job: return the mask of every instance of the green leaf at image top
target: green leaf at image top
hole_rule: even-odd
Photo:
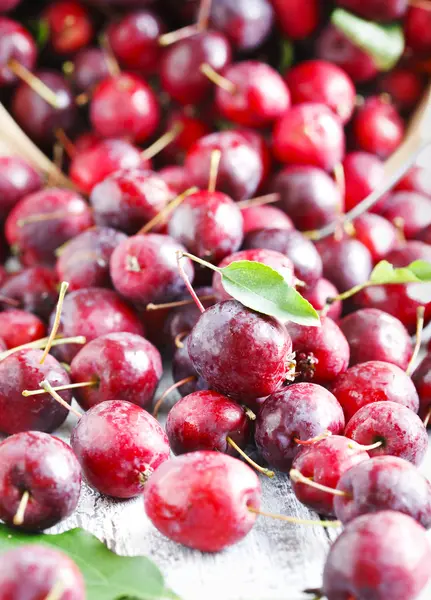
[[[421,260],[417,260],[406,267],[400,268],[394,268],[393,265],[386,261],[382,261],[377,264],[373,270],[370,277],[370,282],[376,285],[387,284],[401,284],[415,282],[431,282],[431,263]]]
[[[0,553],[22,545],[36,543],[49,545],[65,553],[76,563],[84,578],[86,586],[87,600],[114,600],[130,598],[138,600],[152,600],[179,599],[171,591],[166,589],[162,575],[158,568],[147,557],[121,557],[112,552],[94,536],[81,529],[74,529],[58,535],[49,535],[45,534],[31,535],[16,531],[0,524]]]
[[[299,324],[310,326],[320,326],[319,315],[309,302],[298,293],[295,288],[288,284],[281,274],[267,265],[252,261],[235,261],[220,270],[224,289],[233,297],[249,308],[274,317],[282,321],[292,321]]]
[[[332,13],[331,20],[332,24],[343,33],[353,43],[373,58],[377,68],[381,71],[389,71],[394,67],[404,52],[405,44],[404,36],[402,27],[398,24],[394,24],[384,25],[362,19],[342,9],[337,9]]]

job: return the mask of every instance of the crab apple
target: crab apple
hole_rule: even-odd
[[[218,85],[215,94],[216,107],[221,115],[225,118],[244,127],[258,128],[270,126],[290,108],[290,94],[286,84],[277,71],[265,63],[252,60],[229,64],[223,71],[223,76],[230,84],[230,90]]]
[[[0,313],[0,330],[2,338],[6,345],[10,349],[37,340],[45,336],[46,332],[46,328],[43,322],[36,316],[23,310],[17,309],[8,309]]]
[[[183,396],[199,391],[208,390],[209,386],[203,378],[199,376],[193,365],[187,349],[187,337],[184,337],[181,345],[176,349],[172,359],[172,375],[175,382],[179,382],[186,378],[193,377],[195,378],[181,385],[179,389]]]
[[[327,305],[328,300],[337,297],[339,293],[338,291],[332,283],[326,279],[322,277],[316,283],[313,287],[301,290],[301,295],[312,304],[312,305],[318,312],[328,306]],[[337,321],[341,317],[342,309],[342,301],[338,300],[331,303],[327,311],[326,316],[330,317],[333,321]]]
[[[70,447],[61,440],[46,433],[35,431],[27,431],[10,436],[0,444],[0,518],[10,526],[14,525],[25,531],[40,531],[51,527],[71,515],[77,506],[81,488],[81,468]],[[26,491],[29,496],[22,523],[16,524],[15,519],[22,497]]]
[[[43,184],[42,176],[36,171],[32,165],[22,158],[15,156],[2,156],[0,159],[0,220],[5,219],[9,212],[21,198],[39,190]]]
[[[283,0],[271,0],[276,16],[277,22],[284,35],[293,40],[304,40],[312,35],[318,27],[320,22],[320,5],[318,0],[290,0],[288,3]]]
[[[308,102],[316,102],[327,105],[341,120],[343,124],[347,123],[352,116],[355,105],[356,89],[351,79],[344,70],[329,62],[322,60],[309,60],[301,63],[288,70],[284,77],[290,92],[293,105]]]
[[[0,287],[0,295],[16,300],[22,309],[29,313],[33,313],[45,321],[47,320],[58,300],[58,280],[54,271],[46,267],[40,266],[26,268],[14,274],[11,274]]]
[[[49,597],[49,594],[61,584],[61,600],[85,600],[86,596],[84,580],[77,566],[66,554],[44,544],[31,543],[27,545],[23,545],[2,554],[2,569],[0,575],[1,600],[8,600],[8,598],[25,598],[29,600],[36,600]]]
[[[176,455],[201,450],[214,450],[233,455],[237,454],[236,450],[230,444],[227,438],[229,437],[241,448],[247,444],[250,433],[249,419],[241,406],[229,398],[211,390],[197,391],[186,396],[177,402],[169,412],[166,423],[166,431],[171,448]]]
[[[66,54],[73,53],[88,45],[92,38],[94,33],[93,26],[90,16],[87,10],[81,3],[74,0],[60,0],[51,3],[43,13],[42,17],[48,27],[49,33],[49,41],[55,53],[62,54]]]
[[[341,121],[326,105],[314,102],[308,102],[293,106],[276,122],[273,133],[273,149],[275,157],[281,162],[318,167],[325,170],[330,171],[343,160],[345,151],[345,136]]]
[[[56,263],[56,270],[59,280],[69,282],[69,291],[90,287],[111,287],[111,280],[109,270],[109,260],[116,246],[128,238],[120,231],[107,227],[93,227],[70,240],[61,250]]]
[[[32,71],[36,63],[37,53],[37,49],[36,44],[29,32],[16,21],[2,16],[0,16],[0,86],[14,84],[18,81],[18,77],[14,73],[9,66],[10,61],[14,60],[27,69]]]
[[[363,1],[359,0],[337,0],[336,4],[348,10],[353,12],[366,19],[374,21],[385,22],[389,22],[400,19],[405,16],[409,4],[408,0],[367,0]]]
[[[146,486],[144,493],[145,511],[154,526],[163,534],[173,541],[204,552],[217,552],[241,540],[252,529],[257,515],[249,509],[259,510],[260,506],[261,490],[258,478],[252,469],[237,459],[218,452],[206,451],[199,451],[186,454],[166,462],[157,469]]]
[[[224,258],[219,265],[220,268],[226,267],[233,262],[242,260],[259,262],[268,266],[280,273],[288,284],[293,286],[295,284],[294,271],[294,266],[291,260],[286,256],[279,252],[268,249],[259,248],[257,249],[248,249],[236,252]],[[220,274],[215,272],[213,276],[212,285],[216,297],[218,301],[227,300],[232,298],[224,288],[222,282]]]
[[[413,352],[413,346],[408,332],[402,323],[396,318],[381,310],[372,308],[368,308],[355,311],[342,319],[339,324],[349,344],[350,350],[350,366],[374,360],[380,360],[394,364],[403,369],[407,368]]]
[[[367,82],[375,78],[379,72],[378,66],[374,58],[370,56],[367,52],[356,45],[340,30],[332,24],[328,24],[321,33],[316,42],[315,51],[318,58],[338,66],[346,72],[352,79],[356,83],[360,83]]]
[[[151,169],[151,162],[143,158],[139,149],[123,139],[106,139],[99,142],[80,152],[72,159],[69,172],[71,178],[78,188],[87,194],[91,193],[94,186],[116,171],[123,170],[140,168],[141,169]]]
[[[73,291],[66,296],[63,304],[58,335],[65,337],[72,337],[80,334],[86,338],[87,343],[107,333],[127,332],[139,335],[144,335],[144,327],[136,312],[112,290],[90,287]],[[69,344],[56,347],[53,352],[60,360],[69,364],[81,348],[78,344]],[[51,316],[51,324],[54,319],[54,312]]]
[[[430,412],[431,406],[431,354],[426,354],[412,375],[412,379],[415,385],[419,397],[420,403],[419,414],[422,418],[426,418]]]
[[[74,390],[74,396],[83,409],[87,410],[93,406],[107,400],[122,399],[146,408],[152,399],[163,372],[160,353],[149,341],[138,335],[132,333],[120,332],[103,335],[91,341],[75,356],[71,364],[70,376],[74,383],[85,382],[94,382],[94,386],[84,387]]]
[[[308,287],[312,288],[316,283],[322,274],[322,262],[320,256],[313,243],[299,232],[293,229],[272,229],[268,228],[252,232],[247,235],[244,241],[243,247],[250,252],[250,248],[263,254],[264,251],[271,250],[283,254],[292,261],[296,277]]]
[[[356,151],[347,154],[343,162],[343,166],[345,185],[345,206],[347,211],[350,211],[376,189],[379,185],[383,184],[385,175],[384,164],[380,158],[368,152]],[[369,210],[374,213],[381,213],[386,203],[387,195],[385,195]]]
[[[409,8],[405,21],[404,28],[405,39],[407,47],[416,54],[427,56],[431,50],[431,12],[427,5],[412,5]]]
[[[349,470],[342,474],[337,485],[337,491],[344,493],[334,497],[334,506],[336,515],[343,523],[347,523],[364,514],[379,512],[385,510],[392,510],[406,514],[413,518],[427,529],[431,527],[431,483],[409,462],[396,456],[377,456],[353,466]]]
[[[303,446],[296,441],[306,441],[328,431],[335,435],[342,434],[345,423],[342,409],[334,395],[325,388],[313,383],[296,383],[268,396],[262,406],[256,419],[255,442],[264,459],[272,466],[283,471],[289,471],[292,461],[298,454]]]
[[[290,230],[294,228],[293,223],[289,216],[277,207],[265,205],[255,206],[252,205],[241,209],[241,213],[243,218],[243,223],[244,235],[249,233],[266,229],[279,229]]]
[[[244,52],[248,52],[256,49],[267,39],[271,31],[274,20],[274,15],[270,0],[253,0],[252,6],[248,0],[219,0],[211,6],[211,10],[210,17],[212,26],[217,30],[223,32],[228,38],[232,45],[237,51]]]
[[[332,488],[336,488],[342,475],[354,466],[370,459],[369,454],[358,445],[352,444],[351,440],[344,436],[334,435],[303,447],[296,456],[292,464],[292,468],[300,472],[303,477],[310,479],[315,483]],[[336,496],[327,492],[322,491],[293,479],[292,488],[298,500],[320,514],[331,516],[335,514],[334,504]]]
[[[416,166],[411,168],[408,172],[397,184],[394,189],[396,191],[412,191],[431,198],[431,178],[428,169],[418,166]]]
[[[325,385],[330,383],[347,370],[349,364],[350,352],[348,343],[342,331],[337,324],[328,317],[321,317],[321,326],[317,328],[299,325],[289,321],[286,325],[287,331],[291,337],[296,356],[296,369],[297,379]]]
[[[426,453],[428,446],[428,438],[425,425],[415,412],[399,403],[386,401],[373,402],[362,407],[355,413],[346,425],[345,435],[358,443],[367,447],[376,443],[381,442],[380,446],[368,450],[370,456],[387,455],[397,456],[417,465],[421,463]]]
[[[318,241],[316,245],[322,259],[324,277],[330,280],[337,288],[341,292],[349,290],[355,286],[363,283],[368,280],[372,270],[373,264],[371,255],[367,247],[358,240],[345,236],[338,240],[335,236]]]
[[[187,154],[185,162],[185,166],[190,178],[190,182],[198,187],[205,189],[208,185],[212,153],[216,150],[221,150],[221,157],[217,174],[216,189],[226,194],[236,201],[250,198],[254,195],[264,176],[264,164],[261,152],[246,136],[239,131],[232,130],[212,133],[201,138],[194,144]]]
[[[54,251],[67,241],[91,226],[93,222],[92,216],[89,206],[79,194],[71,190],[55,188],[46,188],[22,198],[15,206],[9,214],[5,226],[5,232],[8,243],[20,254],[21,261],[27,266],[32,266],[42,262],[51,266],[55,261]]]
[[[266,183],[273,169],[273,160],[269,142],[267,140],[262,134],[252,129],[240,128],[235,130],[242,135],[245,139],[258,154],[261,160],[262,170],[260,181],[258,187],[258,191],[266,192]]]
[[[415,192],[409,191],[399,191],[392,194],[388,197],[387,204],[383,216],[395,225],[399,224],[403,233],[407,239],[413,238],[425,227],[431,224],[431,199]]]
[[[165,433],[157,421],[146,411],[132,403],[120,400],[103,402],[91,408],[88,412],[84,413],[72,432],[71,445],[82,468],[83,474],[89,485],[103,494],[117,498],[131,498],[142,494],[143,488],[155,469],[169,458],[169,444]]]
[[[370,97],[365,101],[364,105],[359,108],[353,120],[353,137],[359,149],[374,154],[383,159],[388,158],[399,146],[404,138],[405,130],[404,122],[395,107],[380,97]]]
[[[399,243],[399,233],[393,224],[385,218],[377,214],[369,213],[364,213],[356,218],[353,223],[355,237],[370,251],[373,261],[376,263],[385,258]]]
[[[122,73],[110,77],[98,83],[93,93],[90,106],[90,121],[95,131],[102,136],[107,138],[124,136],[129,138],[132,142],[141,143],[145,141],[155,133],[160,120],[160,110],[156,96],[144,79],[131,73]]]
[[[184,247],[170,236],[158,234],[149,234],[147,235],[137,235],[129,238],[118,245],[112,254],[110,262],[110,271],[113,284],[118,293],[129,300],[144,306],[149,303],[166,302],[176,299],[185,291],[185,284],[178,270],[177,259],[177,252],[185,251]],[[183,261],[183,267],[189,280],[193,280],[194,270],[191,260],[186,257]]]
[[[68,374],[52,355],[48,355],[43,364],[39,364],[43,354],[41,350],[23,349],[14,353],[0,361],[0,431],[9,434],[35,430],[39,431],[50,432],[58,428],[65,420],[68,414],[68,410],[62,406],[47,393],[39,395],[23,396],[22,392],[26,389],[38,389],[41,381],[48,378],[52,386],[63,386],[71,383]],[[61,398],[70,404],[72,397],[70,390],[60,391]]]
[[[181,194],[192,186],[189,173],[183,166],[175,165],[164,167],[156,173],[174,193],[178,195]]]
[[[428,564],[431,559],[431,550],[425,529],[409,516],[395,511],[383,511],[373,514],[360,516],[348,524],[331,548],[325,566],[323,577],[323,592],[328,600],[338,600],[351,597],[357,600],[384,600],[388,598],[395,600],[415,600],[429,580]],[[372,582],[372,595],[370,598],[370,582]]]
[[[85,94],[94,89],[97,84],[103,80],[109,77],[109,62],[105,51],[100,48],[93,47],[82,48],[74,57],[73,62],[73,70],[70,77],[75,89],[80,92]],[[79,150],[75,140],[75,147],[78,152]]]
[[[136,169],[118,170],[111,174],[93,188],[89,199],[93,209],[94,219],[97,225],[115,228],[129,234],[136,234],[142,226],[156,216],[174,197],[174,193],[158,174],[151,171],[135,168]]]
[[[201,64],[207,64],[216,71],[220,71],[231,62],[232,51],[227,37],[220,31],[209,30],[201,32],[177,42],[165,50],[160,65],[160,80],[163,90],[168,93],[171,98],[182,105],[197,105],[207,98],[211,94],[212,83],[200,70]]]
[[[193,365],[198,373],[203,377],[214,390],[244,402],[250,399],[268,396],[282,385],[289,373],[291,362],[292,343],[285,327],[274,318],[262,315],[245,307],[236,300],[226,300],[207,309],[202,314],[188,337],[187,346]]]
[[[142,9],[127,13],[117,20],[113,21],[108,27],[106,33],[108,42],[115,56],[123,68],[147,76],[155,73],[162,57],[163,48],[159,43],[159,37],[166,32],[166,26],[158,15],[151,10]]]
[[[77,109],[71,87],[65,78],[55,71],[44,70],[35,72],[36,77],[52,91],[56,98],[55,105],[50,104],[39,94],[22,81],[15,90],[11,102],[10,109],[13,116],[25,132],[37,143],[43,145],[51,145],[55,140],[55,131],[62,129],[67,132],[73,128],[77,119]]]
[[[414,109],[420,100],[424,90],[424,82],[421,76],[413,71],[405,68],[396,68],[383,76],[379,83],[379,88],[381,92],[389,95],[393,104],[402,112],[407,112]]]
[[[189,251],[198,256],[216,264],[240,248],[243,238],[243,221],[240,209],[232,199],[221,192],[214,192],[203,190],[188,196],[176,209],[168,221],[168,232],[170,236],[186,247]]]
[[[367,405],[376,402],[389,401],[403,405],[417,413],[419,406],[419,399],[411,378],[399,367],[390,363],[374,360],[352,366],[344,373],[339,376],[332,387],[332,391],[342,406],[347,422],[353,417],[358,410]]]
[[[299,230],[304,231],[319,229],[325,225],[334,221],[343,209],[343,201],[339,188],[331,177],[322,170],[311,166],[292,165],[283,168],[271,181],[269,187],[270,191],[280,194],[280,199],[277,205],[285,211]]]

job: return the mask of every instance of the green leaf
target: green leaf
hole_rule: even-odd
[[[431,281],[431,263],[422,260],[418,260],[403,268],[395,268],[387,261],[382,261],[377,264],[373,270],[370,277],[370,282],[376,285],[385,284],[400,284],[412,282],[424,282]]]
[[[27,25],[33,36],[36,42],[38,48],[41,50],[45,47],[49,39],[50,35],[50,30],[48,21],[44,19],[35,19],[29,21]]]
[[[284,39],[281,42],[281,57],[279,66],[278,71],[283,74],[291,67],[294,61],[294,48],[293,44],[290,40]]]
[[[34,543],[50,545],[67,554],[77,565],[86,581],[87,600],[117,600],[121,598],[136,598],[136,600],[156,600],[168,598],[178,598],[170,591],[165,588],[163,577],[158,568],[147,557],[121,557],[112,552],[94,536],[83,530],[77,528],[61,534],[55,535],[40,534],[36,535],[26,534],[0,525],[0,553],[21,545]]]
[[[394,67],[404,52],[405,42],[402,26],[398,24],[392,24],[384,25],[362,19],[342,9],[338,8],[332,14],[331,18],[332,24],[336,27],[349,38],[349,40],[373,58],[376,65],[380,71],[389,71]]]
[[[320,326],[319,315],[309,302],[300,295],[293,287],[289,285],[280,273],[265,264],[252,261],[236,261],[221,269],[222,283],[225,290],[233,297],[249,308],[267,315],[272,316],[282,321],[290,321],[309,326]]]

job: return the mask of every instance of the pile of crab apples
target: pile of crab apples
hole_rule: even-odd
[[[384,161],[402,144],[409,120],[425,90],[431,52],[431,4],[425,0],[254,1],[208,0],[123,2],[119,0],[51,0],[40,4],[25,0],[0,0],[0,93],[6,109],[32,141],[56,163],[48,174],[39,170],[33,153],[0,156],[0,433],[0,519],[10,527],[37,533],[55,525],[76,511],[82,483],[113,499],[141,498],[143,515],[168,539],[203,552],[218,552],[245,538],[260,515],[282,519],[300,528],[307,525],[289,515],[267,514],[259,478],[288,477],[297,500],[325,518],[309,519],[308,526],[345,527],[329,551],[319,596],[331,600],[414,600],[429,581],[431,550],[425,531],[431,527],[431,485],[418,468],[428,450],[427,426],[431,419],[431,353],[419,356],[423,328],[431,318],[431,283],[413,280],[385,284],[369,279],[374,266],[383,260],[396,269],[431,262],[431,171],[415,166],[365,212],[363,201],[385,181]],[[22,547],[1,556],[0,600],[27,599],[84,600],[82,574],[67,556],[42,546]],[[242,261],[263,265],[320,315],[312,325],[295,316],[283,321],[269,310],[249,308],[246,294],[264,295],[264,306],[280,300],[270,288],[239,294],[225,287],[222,269]],[[388,67],[372,43],[360,44],[346,22],[381,36],[392,23],[404,45]],[[167,364],[175,383],[154,399]],[[54,436],[68,417],[71,422],[70,444]],[[42,48],[26,27],[31,20],[47,37]]]

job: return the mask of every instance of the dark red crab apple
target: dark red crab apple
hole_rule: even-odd
[[[157,529],[171,540],[204,552],[217,552],[241,540],[252,529],[257,515],[249,509],[259,510],[261,490],[258,478],[251,468],[234,458],[218,452],[200,451],[186,454],[164,463],[152,476],[146,486],[144,495],[145,509],[147,515]]]
[[[13,156],[4,156],[0,158],[0,218],[2,221],[21,198],[39,190],[43,184],[43,180],[40,174],[26,161],[19,157]]]
[[[57,302],[58,296],[58,280],[53,270],[49,268],[41,266],[35,266],[26,268],[11,276],[0,286],[0,294],[17,301],[22,309],[37,316],[46,321],[51,313]],[[61,279],[69,281],[66,277]]]
[[[51,527],[72,514],[78,503],[81,486],[81,469],[76,457],[69,446],[61,440],[46,433],[31,431],[13,435],[0,443],[0,518],[10,526],[14,525],[26,531],[40,531]],[[24,493],[27,502],[22,516],[18,512]]]
[[[2,338],[9,349],[40,339],[46,334],[46,328],[43,322],[36,316],[23,310],[17,309],[8,309],[0,313],[0,330]]]
[[[9,63],[12,58],[29,70],[33,70],[36,62],[37,54],[37,48],[35,42],[29,32],[17,22],[11,19],[1,16],[0,21],[0,86],[9,85],[17,82],[18,78],[9,67]]]
[[[156,468],[169,458],[169,444],[165,433],[157,421],[147,412],[138,406],[121,400],[105,401],[93,407],[86,413],[84,413],[72,433],[71,444],[81,466],[87,482],[101,493],[118,498],[131,498],[141,494],[147,480]]]
[[[247,308],[234,299],[219,303],[207,309],[202,314],[188,337],[187,346],[192,362],[196,370],[208,383],[211,388],[246,403],[248,398],[260,398],[268,395],[280,387],[289,375],[292,346],[290,337],[285,327],[275,319],[258,313]]]

